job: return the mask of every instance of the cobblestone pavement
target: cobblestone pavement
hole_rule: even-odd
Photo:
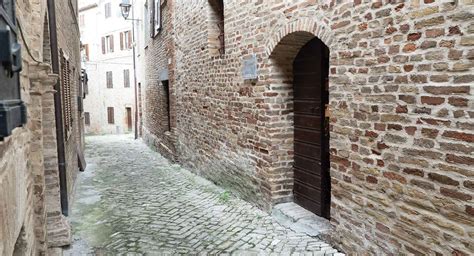
[[[86,172],[80,173],[70,219],[74,230],[74,239],[72,247],[65,251],[65,255],[160,255],[190,254],[209,255],[223,254],[240,255],[332,255],[338,253],[331,246],[315,238],[284,228],[273,220],[271,216],[213,184],[168,161],[157,153],[152,151],[140,141],[136,141],[130,136],[109,135],[88,137],[86,154],[88,165]]]

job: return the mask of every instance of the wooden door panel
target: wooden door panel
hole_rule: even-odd
[[[313,114],[320,115],[322,112],[322,105],[320,100],[295,100],[294,103],[294,111],[295,115],[298,114]]]
[[[299,128],[295,123],[294,133],[294,137],[295,141],[300,141],[308,143],[316,144],[320,144],[321,142],[321,132],[322,131]]]
[[[312,40],[300,50],[293,64],[294,108],[294,196],[294,201],[307,209],[321,216],[329,217],[329,201],[327,197],[329,192],[330,187],[328,165],[328,150],[325,136],[324,123],[325,125],[324,107],[327,102],[326,83],[327,70],[325,70],[327,63],[323,63],[328,60],[322,56],[321,45],[323,43],[316,40]]]
[[[295,181],[302,185],[306,186],[311,187],[315,184],[320,184],[321,182],[321,176],[318,175],[313,173],[309,173],[302,170],[297,170],[299,171],[295,172],[294,177]]]
[[[296,127],[311,129],[314,129],[321,130],[322,125],[321,116],[319,115],[310,116],[306,115],[295,114],[294,117],[295,128]]]
[[[320,161],[316,159],[312,159],[308,158],[298,155],[297,156],[295,152],[294,159],[294,166],[295,168],[304,170],[307,172],[314,173],[318,175],[321,175],[321,163]]]
[[[295,187],[298,192],[299,193],[303,195],[311,195],[311,197],[308,197],[309,199],[318,203],[320,203],[320,199],[321,193],[320,189],[308,185],[304,183],[297,180],[295,180]]]
[[[307,158],[320,160],[321,154],[321,147],[318,145],[313,145],[305,143],[303,143],[295,141],[294,144],[295,144],[295,148],[298,148],[298,150],[297,154],[300,156],[307,157]]]
[[[308,199],[308,198],[301,194],[297,192],[295,192],[294,197],[294,202],[306,209],[310,210],[314,213],[320,216],[322,216],[322,213],[321,204]]]
[[[294,90],[293,94],[295,99],[315,99],[320,100],[321,98],[320,92],[319,92],[318,88],[306,87],[302,87],[301,90]]]

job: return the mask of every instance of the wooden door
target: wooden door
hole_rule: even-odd
[[[129,131],[133,130],[132,129],[132,112],[130,107],[128,107],[126,108],[127,116],[127,126]]]
[[[328,133],[326,126],[325,109],[328,99],[328,95],[326,87],[328,72],[328,62],[329,50],[319,39],[315,38],[306,44],[300,51],[295,59],[293,65],[294,83],[294,169],[294,199],[296,203],[322,217],[329,218],[330,192]]]

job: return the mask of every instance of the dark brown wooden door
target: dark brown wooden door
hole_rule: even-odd
[[[131,129],[132,131],[132,112],[130,107],[128,107],[126,108],[127,116],[127,124],[129,132]]]
[[[293,65],[294,81],[293,79],[294,89],[294,199],[296,203],[320,216],[329,218],[330,192],[328,134],[326,127],[325,109],[328,99],[328,95],[326,87],[328,72],[328,60],[329,50],[319,39],[315,38],[306,44],[300,51],[294,61]]]

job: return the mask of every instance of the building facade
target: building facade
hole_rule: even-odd
[[[6,22],[10,29],[6,28],[5,23],[1,23],[2,39],[6,31],[12,31],[12,41],[18,40],[21,46],[21,54],[18,59],[22,62],[22,69],[19,75],[19,84],[8,82],[11,76],[1,77],[2,93],[11,89],[18,89],[25,108],[22,124],[16,123],[16,128],[2,135],[0,141],[0,255],[52,255],[56,248],[70,244],[71,240],[71,229],[65,217],[68,213],[71,196],[77,171],[85,168],[83,156],[82,104],[82,84],[80,74],[79,41],[79,28],[77,22],[77,1],[32,0],[30,1],[2,1],[2,8],[1,22]],[[2,108],[1,118],[2,126],[16,118],[7,108]],[[2,75],[9,66],[2,63]],[[9,48],[2,45],[1,51],[5,52]],[[1,104],[6,103],[2,97]]]
[[[85,113],[85,129],[87,134],[120,134],[134,131],[135,117],[135,88],[133,68],[132,45],[132,21],[123,19],[119,5],[121,0],[100,1],[90,0],[81,0],[79,19],[81,29],[82,59],[83,66],[86,71],[89,81],[84,103]],[[105,24],[100,27],[96,24]]]
[[[267,210],[279,203],[293,201],[321,216],[330,219],[332,227],[330,241],[344,251],[356,254],[445,254],[468,255],[474,253],[473,156],[474,148],[473,75],[474,41],[473,2],[468,0],[450,1],[433,0],[395,1],[271,1],[197,0],[193,1],[151,0],[146,3],[148,25],[144,45],[146,68],[144,86],[143,140],[166,156]]]

